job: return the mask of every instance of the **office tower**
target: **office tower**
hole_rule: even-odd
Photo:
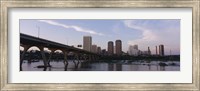
[[[114,42],[110,41],[108,43],[108,47],[107,51],[108,49],[108,54],[111,55],[115,52],[114,51],[113,43]]]
[[[141,51],[141,55],[148,56],[149,55],[149,51]]]
[[[159,45],[159,54],[160,56],[164,56],[164,45]]]
[[[129,47],[128,54],[131,55],[138,56],[139,54],[138,45],[130,45]]]
[[[151,55],[150,47],[148,47],[148,55]]]
[[[92,37],[90,36],[84,36],[83,39],[83,49],[90,52],[91,51],[92,43]]]
[[[158,55],[157,50],[157,45],[156,48],[156,55]]]
[[[101,47],[97,47],[97,53],[100,54],[101,54]]]
[[[121,55],[122,53],[122,44],[121,40],[117,40],[115,41],[116,47],[116,53],[117,55]]]
[[[106,49],[102,49],[101,54],[103,55],[107,55],[107,53]]]
[[[92,45],[91,52],[96,53],[97,53],[97,45]]]
[[[133,49],[139,50],[138,49],[138,45],[133,45]]]

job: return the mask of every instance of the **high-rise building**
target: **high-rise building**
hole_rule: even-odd
[[[164,56],[164,45],[159,45],[159,54],[160,56]]]
[[[92,45],[91,52],[96,53],[97,53],[97,45]]]
[[[141,51],[141,55],[145,56],[149,56],[149,51]]]
[[[148,47],[148,55],[151,55],[150,47]]]
[[[138,49],[138,45],[133,45],[133,49],[139,50]]]
[[[92,43],[92,37],[90,36],[84,36],[83,39],[83,49],[90,52],[91,51]]]
[[[97,47],[97,53],[100,54],[101,54],[101,47]]]
[[[103,55],[107,55],[107,53],[106,49],[102,49],[101,54]]]
[[[156,48],[156,55],[158,55],[157,50],[157,45]]]
[[[115,45],[116,50],[116,54],[119,55],[123,54],[122,53],[122,44],[121,40],[116,40],[115,43],[116,47]]]
[[[138,45],[130,45],[129,47],[128,54],[131,55],[138,56],[139,54]]]
[[[114,42],[110,41],[108,43],[108,47],[107,51],[108,49],[108,54],[111,55],[114,53],[114,48],[113,43]]]

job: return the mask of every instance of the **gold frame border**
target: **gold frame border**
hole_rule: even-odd
[[[1,16],[0,21],[1,21],[0,26],[0,31],[1,29],[0,36],[0,90],[7,90],[5,91],[12,90],[69,90],[67,91],[76,90],[89,90],[93,91],[100,90],[106,91],[107,90],[154,90],[152,91],[159,90],[185,90],[200,91],[200,83],[199,85],[200,77],[200,42],[199,30],[200,22],[200,0],[173,0],[175,1],[169,0],[134,0],[108,0],[110,1],[102,0],[67,0],[13,0],[0,0],[0,11]],[[81,8],[95,8],[102,8],[106,7],[110,8],[114,7],[127,8],[133,7],[134,8],[192,8],[193,19],[192,42],[192,52],[192,58],[193,70],[192,74],[193,79],[191,84],[182,83],[172,84],[164,84],[166,83],[160,84],[139,84],[133,83],[125,84],[119,83],[121,84],[108,84],[110,83],[103,84],[99,83],[91,84],[50,84],[51,83],[43,84],[18,84],[8,83],[8,61],[7,63],[8,57],[8,22],[8,9],[11,8],[28,8],[26,7],[31,8],[51,8],[68,8],[72,7]]]

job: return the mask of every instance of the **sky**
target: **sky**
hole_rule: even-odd
[[[21,19],[20,22],[20,33],[21,33],[41,38],[60,43],[68,45],[75,45],[73,46],[82,45],[83,43],[83,36],[92,36],[92,44],[99,46],[103,49],[107,49],[107,45],[108,41],[112,41],[115,43],[116,40],[120,39],[122,42],[122,51],[127,52],[130,45],[138,45],[139,50],[143,51],[147,51],[147,50],[149,46],[152,53],[153,54],[155,54],[155,46],[157,46],[161,44],[163,44],[165,49],[165,54],[168,55],[170,54],[170,49],[172,55],[179,55],[180,53],[180,20],[178,19],[129,19],[131,20],[123,19],[125,20],[119,19],[86,19],[88,20],[82,19],[47,19],[43,20],[35,19]]]

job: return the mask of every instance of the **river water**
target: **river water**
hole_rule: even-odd
[[[81,62],[78,67],[76,69],[74,64],[70,59],[69,62],[68,66],[67,71],[180,71],[180,62],[178,61],[164,61],[166,62],[160,61],[133,61],[125,60],[112,63],[102,62],[93,62],[89,63]],[[41,60],[37,62],[34,62],[28,63],[27,59],[26,61],[25,59],[22,65],[22,70],[25,71],[43,71],[43,68],[37,68],[37,66],[42,65],[43,65],[43,61]],[[63,61],[51,61],[50,63],[52,67],[48,67],[46,71],[64,71],[64,65]],[[163,66],[158,65],[161,63],[165,63],[166,64],[165,66],[161,65]]]

